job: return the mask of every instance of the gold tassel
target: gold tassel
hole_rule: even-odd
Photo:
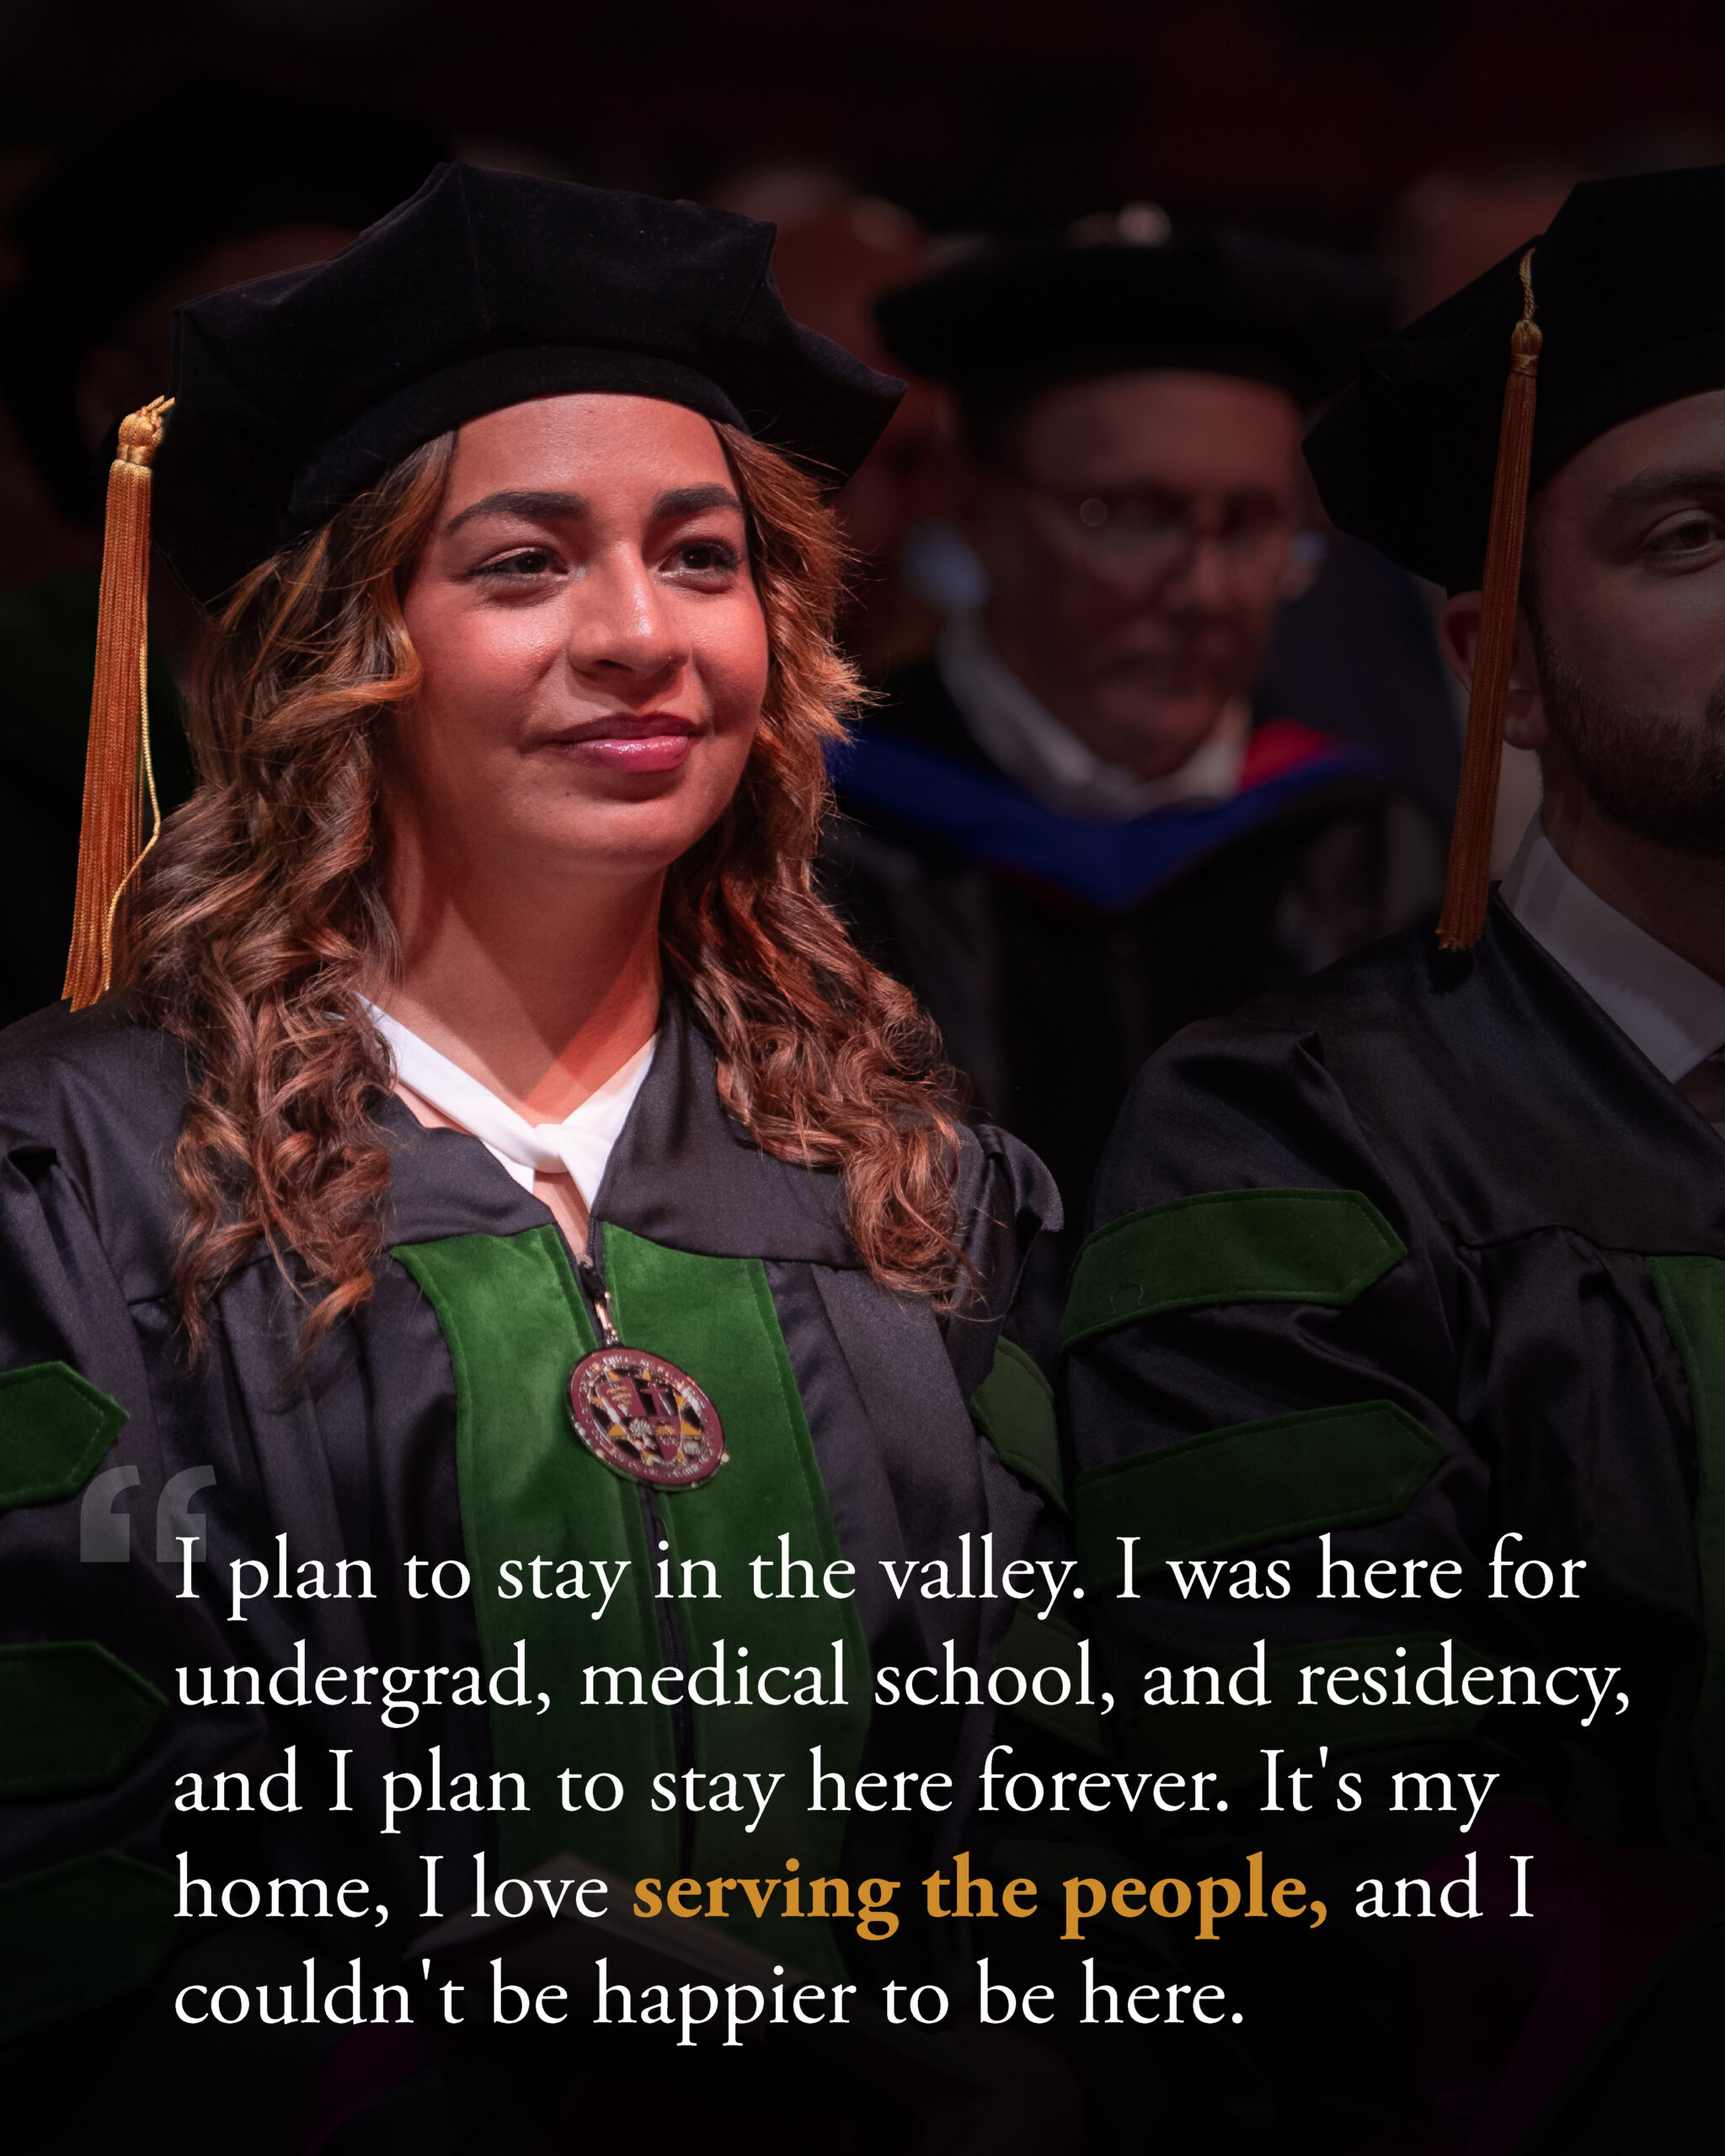
[[[1536,373],[1543,334],[1535,322],[1530,266],[1535,249],[1528,248],[1521,260],[1524,311],[1512,334],[1510,368],[1505,388],[1482,587],[1480,627],[1466,723],[1464,756],[1438,940],[1445,949],[1469,948],[1483,932],[1488,901],[1490,858],[1503,744],[1503,727],[1514,651],[1535,408]]]
[[[158,398],[120,422],[117,455],[109,472],[94,680],[87,754],[73,931],[63,993],[75,1011],[95,1001],[110,985],[115,921],[126,887],[160,832],[161,820],[150,754],[147,689],[151,468],[172,399]],[[152,837],[142,849],[140,773],[147,789],[153,820]]]

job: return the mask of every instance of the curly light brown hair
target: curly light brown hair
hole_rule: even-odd
[[[382,1256],[389,1157],[376,1114],[393,1082],[389,1058],[363,1001],[398,964],[396,931],[384,899],[382,775],[387,730],[415,696],[422,673],[403,616],[402,595],[443,496],[455,450],[452,433],[419,447],[320,530],[253,569],[224,608],[198,670],[191,730],[202,783],[150,854],[124,925],[115,979],[191,1052],[192,1081],[174,1160],[186,1209],[175,1281],[194,1351],[202,1344],[212,1294],[263,1245],[307,1298],[307,1349],[369,1298]],[[714,1050],[720,1099],[756,1145],[777,1158],[841,1171],[851,1241],[874,1277],[890,1289],[949,1306],[966,1275],[954,1219],[961,1095],[930,1022],[909,991],[865,961],[814,886],[814,855],[831,798],[823,757],[859,691],[831,633],[844,564],[835,520],[812,481],[778,453],[719,425],[749,522],[752,573],[766,627],[771,667],[760,724],[738,790],[720,820],[670,869],[660,916],[663,961]]]

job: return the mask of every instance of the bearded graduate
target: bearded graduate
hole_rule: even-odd
[[[1058,1205],[1039,1163],[1009,1138],[965,1126],[914,1001],[860,958],[810,886],[824,764],[853,685],[830,638],[840,558],[822,492],[862,461],[898,389],[785,317],[767,271],[772,230],[737,216],[451,167],[329,263],[206,297],[179,312],[173,407],[126,420],[109,504],[108,602],[70,1001],[11,1030],[0,1050],[5,1221],[0,1230],[0,1588],[8,1630],[0,1971],[24,2146],[122,2145],[139,2075],[195,2059],[196,2101],[174,2113],[178,2148],[301,2148],[316,2073],[323,2131],[441,2150],[508,2117],[531,2148],[633,2114],[646,2072],[666,2132],[683,2116],[671,2052],[558,2052],[544,2087],[402,2052],[353,2070],[328,2026],[265,2029],[306,1961],[395,1981],[431,1897],[451,1916],[472,1898],[475,1859],[515,1876],[567,1849],[631,1880],[830,1874],[916,1882],[964,1840],[966,1774],[990,1738],[987,1710],[870,1711],[872,1666],[994,1659],[1009,1604],[895,1596],[879,1560],[1049,1556],[1055,1458],[1046,1386],[1003,1336],[1028,1246]],[[215,622],[197,701],[201,786],[133,870],[141,505],[152,492],[155,544]],[[911,1891],[894,1929],[724,1911],[752,1945],[818,1977],[962,1976]],[[363,1880],[349,1925],[254,1922],[227,1881]],[[886,1763],[960,1792],[947,1808],[850,1809],[855,1777]],[[751,2095],[769,2148],[789,2101],[777,2082]],[[647,1673],[645,1704],[611,1704],[611,1669]],[[836,1781],[809,1811],[810,1749]]]
[[[1445,634],[1472,703],[1445,918],[1172,1042],[1147,1068],[1116,1130],[1066,1315],[1080,1552],[1110,1682],[1156,1697],[1146,1668],[1267,1662],[1267,1704],[1182,1718],[1150,1704],[1124,1735],[1129,1757],[1201,1748],[1245,1823],[1327,1902],[1327,1925],[1307,1938],[1247,1926],[1215,1972],[1239,1987],[1257,2097],[1228,2148],[1610,2151],[1703,2147],[1717,2133],[1717,2007],[1725,1976],[1725,770],[1720,741],[1725,624],[1725,168],[1583,184],[1541,237],[1366,355],[1359,382],[1310,437],[1307,456],[1335,521],[1450,590]],[[1495,777],[1504,738],[1541,756],[1545,801],[1501,887],[1487,891]],[[1226,2129],[1194,2111],[1188,2147],[1214,2146]]]

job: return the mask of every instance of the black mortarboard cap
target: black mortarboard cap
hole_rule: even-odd
[[[908,368],[952,386],[967,408],[998,408],[1065,380],[1161,368],[1195,369],[1268,381],[1307,405],[1333,392],[1351,373],[1360,350],[1389,320],[1387,286],[1375,269],[1335,252],[1236,229],[1174,227],[1154,205],[1134,205],[1115,216],[1086,220],[1060,237],[991,247],[880,299],[875,309],[890,352]]]
[[[1725,386],[1725,166],[1587,182],[1575,187],[1537,244],[1530,269],[1544,338],[1529,477],[1534,492],[1569,457],[1610,428],[1664,403]],[[1523,307],[1519,248],[1433,311],[1366,350],[1357,381],[1317,424],[1306,447],[1327,513],[1341,529],[1371,542],[1403,566],[1456,592],[1479,585],[1487,535],[1509,339]]]
[[[26,262],[26,279],[0,309],[0,382],[29,451],[63,509],[81,519],[99,510],[101,474],[77,430],[73,398],[78,367],[88,351],[110,336],[136,305],[226,241],[288,225],[322,224],[363,229],[410,195],[448,152],[435,131],[419,118],[244,83],[194,70],[73,150],[15,214],[10,237]]]
[[[445,165],[417,193],[329,261],[208,296],[177,311],[174,410],[156,465],[158,546],[193,595],[210,604],[280,546],[318,526],[414,446],[486,412],[542,396],[592,390],[661,398],[735,425],[836,483],[854,472],[890,417],[903,387],[786,316],[769,270],[774,228],[728,211],[515,173]]]

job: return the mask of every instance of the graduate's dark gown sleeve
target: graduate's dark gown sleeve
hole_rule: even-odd
[[[202,1763],[184,1719],[166,1710],[176,1658],[226,1659],[202,1604],[175,1605],[176,1574],[162,1566],[127,1562],[134,1537],[152,1538],[171,1469],[164,1459],[133,1319],[74,1180],[53,1156],[15,1142],[0,1157],[0,1424],[3,1432],[5,1510],[0,1513],[0,1598],[15,1706],[8,1716],[13,1752],[0,1829],[8,1880],[67,1860],[127,1868],[159,1860],[157,1836],[175,1770]],[[141,1871],[131,1873],[142,1933],[153,1896]],[[50,1918],[56,1899],[45,1892],[40,1906]]]
[[[176,2131],[185,2147],[290,2148],[318,2063],[341,2032],[296,2018],[266,2040],[180,2020],[174,1999],[185,1984],[299,1985],[312,1954],[327,1983],[358,1953],[368,1983],[392,1978],[412,1922],[419,1835],[377,1839],[379,1777],[435,1740],[451,1766],[484,1759],[483,1716],[455,1711],[388,1732],[377,1712],[253,1702],[251,1686],[285,1666],[475,1660],[464,1608],[408,1604],[393,1589],[400,1551],[459,1552],[445,1385],[412,1338],[409,1283],[385,1277],[366,1348],[323,1357],[308,1387],[294,1378],[299,1304],[270,1260],[243,1266],[217,1298],[207,1353],[190,1363],[171,1279],[179,1204],[169,1163],[186,1083],[184,1052],[107,1005],[74,1021],[56,1008],[11,1029],[0,1046],[0,2065],[9,2132],[19,2147],[130,2147],[123,2134]],[[231,1625],[227,1594],[237,1561],[274,1566],[284,1552],[291,1575],[302,1557],[360,1555],[375,1567],[382,1602],[259,1600]],[[222,1905],[225,1881],[368,1880],[363,1914],[276,1924],[248,1918],[247,1889]],[[349,1814],[331,1813],[330,1747],[347,1748],[356,1801]],[[136,2113],[126,2091],[146,2080],[164,2090],[165,2111]],[[213,1905],[192,1885],[180,1913],[180,1854],[192,1879],[212,1883]],[[195,1593],[187,1598],[182,1538],[191,1538]],[[243,1775],[217,1806],[216,1774]]]
[[[1374,1403],[1393,1443],[1399,1421],[1450,1437],[1447,1460],[1407,1513],[1371,1534],[1370,1554],[1461,1555],[1461,1518],[1477,1508],[1482,1478],[1447,1410],[1445,1293],[1431,1262],[1387,1263],[1391,1241],[1375,1223],[1394,1201],[1367,1139],[1317,1057],[1295,1037],[1235,1027],[1210,1047],[1203,1027],[1191,1030],[1141,1079],[1124,1113],[1100,1179],[1096,1218],[1111,1225],[1086,1246],[1068,1312],[1067,1388],[1078,1472],[1076,1528],[1092,1638],[1119,1710],[1108,1734],[1129,1764],[1221,1769],[1236,1811],[1257,1797],[1257,1782],[1230,1782],[1227,1762],[1258,1769],[1258,1742],[1293,1749],[1284,1732],[1260,1733],[1252,1709],[1188,1713],[1171,1743],[1167,1715],[1141,1705],[1151,1667],[1245,1664],[1263,1637],[1272,1651],[1393,1624],[1370,1605],[1321,1604],[1303,1577],[1298,1602],[1226,1598],[1187,1604],[1169,1587],[1165,1557],[1221,1550],[1249,1555],[1263,1574],[1317,1508],[1325,1430],[1290,1424],[1283,1442],[1300,1446],[1298,1460],[1267,1460],[1242,1437],[1217,1440],[1210,1455],[1175,1450],[1218,1431]],[[1274,2031],[1274,2047],[1240,2038],[1223,2097],[1180,2105],[1184,2132],[1200,2132],[1208,2116],[1218,2143],[1263,2124],[1306,2044],[1333,2047],[1336,2002],[1347,1999],[1350,2061],[1334,2079],[1358,2081],[1369,2118],[1385,2048],[1373,2023],[1406,2010],[1393,1972],[1338,1967],[1341,1924],[1192,1949],[1188,1964],[1222,1981],[1253,2032]],[[1185,1878],[1238,1870],[1236,1849],[1263,1846],[1279,1876],[1294,1872],[1339,1909],[1338,1874],[1360,1846],[1359,1821],[1316,1823],[1300,1822],[1297,1851],[1281,1822],[1258,1821],[1243,1844],[1214,1812],[1164,1834],[1144,1862]],[[1337,1225],[1375,1278],[1352,1304],[1241,1299],[1258,1253],[1283,1246],[1321,1256],[1325,1209],[1346,1192]],[[1419,1871],[1454,1835],[1450,1825],[1405,1870]],[[1130,1538],[1135,1598],[1123,1600],[1124,1538]],[[1262,1289],[1284,1295],[1299,1285],[1287,1266]],[[1357,1531],[1337,1541],[1358,1560],[1364,1540]],[[1330,2113],[1327,2130],[1348,2134],[1346,2117]],[[1140,1305],[1172,1305],[1123,1323]],[[1312,1545],[1300,1535],[1300,1559],[1309,1572]]]
[[[1645,1251],[1709,1247],[1700,1214],[1720,1193],[1717,1140],[1556,972],[1508,937],[1426,996],[1424,958],[1363,963],[1352,981],[1183,1034],[1146,1069],[1116,1131],[1065,1319],[1077,1544],[1098,1653],[1130,1716],[1114,1738],[1129,1760],[1219,1769],[1235,1815],[1184,1821],[1152,1860],[1168,1870],[1236,1868],[1251,1847],[1328,1903],[1322,1930],[1258,1923],[1201,1951],[1241,2005],[1263,2145],[1346,2147],[1431,2104],[1433,2084],[1468,2079],[1476,2114],[1521,2103],[1530,2121],[1553,2091],[1521,2041],[1544,2014],[1582,2025],[1608,1996],[1530,1923],[1505,1924],[1514,1852],[1532,1854],[1545,1910],[1594,1891],[1601,1867],[1640,1865],[1639,1906],[1675,1935],[1717,1893],[1719,1839],[1690,1766],[1703,1643],[1690,1390]],[[1616,1672],[1599,1712],[1471,1703],[1429,1678],[1430,1705],[1396,1704],[1397,1672],[1431,1666],[1450,1638],[1455,1667],[1509,1663],[1546,1677],[1577,1666]],[[1473,1852],[1487,1917],[1456,1923],[1355,1919],[1360,1881],[1450,1876]],[[1270,1706],[1142,1705],[1153,1668],[1199,1665],[1246,1665],[1264,1641]],[[1514,1560],[1584,1560],[1574,1598],[1493,1597],[1489,1560],[1502,1535]],[[1385,1668],[1391,1697],[1340,1710],[1300,1705],[1305,1669]],[[1448,1772],[1458,1810],[1387,1809],[1397,1771]],[[1167,1559],[1211,1560],[1212,1593],[1182,1595]],[[1280,1751],[1283,1811],[1263,1815],[1267,1747]],[[1497,1775],[1470,1833],[1461,1775]],[[1291,1812],[1285,1772],[1311,1766],[1310,1815]],[[1358,1774],[1359,1809],[1334,1808],[1347,1770]],[[1551,1002],[1519,1039],[1529,987]]]
[[[0,2054],[7,2113],[22,2146],[56,2116],[75,2132],[80,2099],[97,2077],[80,2058],[94,2043],[105,2070],[140,2071],[146,2054],[203,2084],[210,2102],[223,2101],[227,2061],[206,2057],[150,1988],[175,1943],[178,1883],[163,1844],[178,1774],[280,1765],[260,1745],[261,1718],[238,1711],[220,1720],[179,1709],[177,1670],[232,1659],[209,1604],[179,1599],[175,1534],[198,1534],[206,1472],[162,1426],[162,1367],[150,1355],[173,1324],[163,1306],[129,1298],[115,1267],[131,1253],[98,1235],[92,1207],[104,1201],[147,1234],[152,1163],[117,1135],[94,1157],[47,1139],[53,1119],[8,1086],[0,1105],[0,1993],[11,2040]],[[231,1951],[223,1973],[263,1973]],[[127,2001],[124,2029],[111,2002]]]

